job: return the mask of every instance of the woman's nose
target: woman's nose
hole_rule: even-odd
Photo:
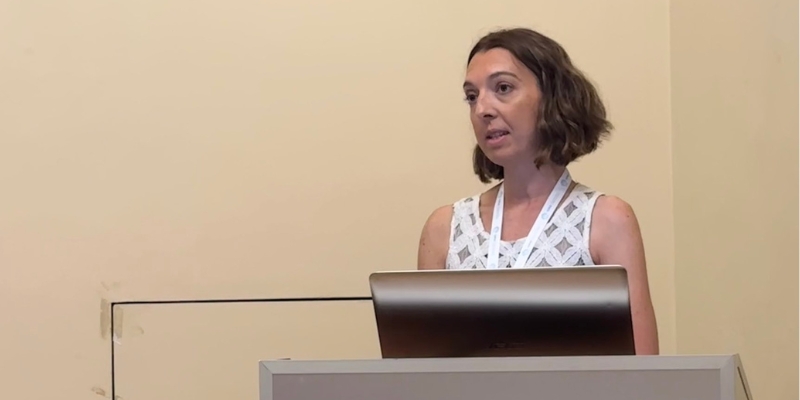
[[[496,111],[494,107],[491,102],[491,100],[481,95],[476,101],[475,112],[476,116],[483,119],[493,119],[496,115]]]

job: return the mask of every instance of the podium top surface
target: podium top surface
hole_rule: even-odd
[[[492,358],[488,357],[474,358],[423,358],[356,360],[264,360],[260,361],[261,368],[274,375],[295,374],[346,374],[460,372],[565,371],[590,371],[663,370],[716,370],[740,368],[741,364],[738,354],[725,355],[663,356],[600,356],[578,357],[514,357]]]
[[[417,358],[345,360],[264,360],[259,363],[260,400],[314,400],[322,398],[333,400],[372,399],[379,393],[382,400],[470,400],[531,398],[532,393],[537,398],[612,400],[646,399],[651,400],[752,400],[738,354],[726,355],[533,357]]]

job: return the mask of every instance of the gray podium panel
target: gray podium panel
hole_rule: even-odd
[[[721,356],[621,356],[599,357],[552,357],[401,359],[338,361],[261,361],[260,366],[260,400],[501,400],[521,399],[598,400],[751,400],[745,376],[738,355]]]

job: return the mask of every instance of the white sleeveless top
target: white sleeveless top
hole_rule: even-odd
[[[554,214],[537,241],[525,267],[574,266],[595,265],[589,250],[589,242],[592,212],[598,197],[603,194],[578,183]],[[485,269],[488,258],[488,240],[490,235],[486,230],[480,217],[479,205],[480,194],[456,202],[453,206],[449,246],[446,264],[446,269]],[[498,268],[511,268],[525,241],[525,237],[512,242],[500,241]]]

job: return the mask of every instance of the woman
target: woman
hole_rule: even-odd
[[[656,321],[650,295],[642,239],[636,216],[629,204],[617,197],[604,195],[571,179],[567,167],[569,163],[595,150],[611,129],[604,107],[594,87],[572,63],[563,48],[551,39],[529,29],[510,29],[491,33],[480,40],[469,54],[464,90],[477,143],[473,158],[474,171],[482,182],[502,181],[485,192],[436,209],[425,223],[419,244],[418,269],[466,269],[598,265],[622,265],[628,272],[636,354],[659,354]]]

